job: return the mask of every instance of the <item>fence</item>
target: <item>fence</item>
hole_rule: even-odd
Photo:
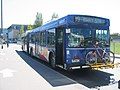
[[[120,56],[120,41],[113,41],[115,40],[111,41],[110,47],[111,51],[112,51],[116,54],[119,54]]]

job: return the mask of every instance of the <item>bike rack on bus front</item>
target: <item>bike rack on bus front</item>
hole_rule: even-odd
[[[119,67],[120,63],[111,64],[107,63],[109,64],[98,63],[96,64],[89,64],[90,68],[97,69],[105,69],[112,68],[116,68],[120,67],[120,65]]]

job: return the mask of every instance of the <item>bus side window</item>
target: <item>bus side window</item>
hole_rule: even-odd
[[[51,30],[49,30],[48,32],[47,39],[48,37],[47,41],[47,44],[50,46],[54,46],[55,44],[55,29]]]
[[[39,46],[40,44],[41,39],[40,35],[40,31],[38,34],[39,42]]]
[[[46,38],[45,40],[46,36],[45,31],[43,33],[42,31],[40,37],[41,35],[40,39],[41,37],[41,43],[40,41],[41,45],[41,46],[45,46],[46,44]]]
[[[39,36],[40,40],[40,45],[43,45],[41,44],[42,42],[42,32],[39,33],[40,37]]]
[[[34,43],[33,36],[32,34],[31,37],[31,43]]]

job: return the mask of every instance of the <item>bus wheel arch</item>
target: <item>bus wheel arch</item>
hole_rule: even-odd
[[[52,52],[50,52],[49,55],[49,62],[51,67],[54,68],[56,67],[55,56],[56,55]]]

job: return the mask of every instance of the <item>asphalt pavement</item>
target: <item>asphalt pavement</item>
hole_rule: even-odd
[[[70,78],[67,77],[45,65],[38,62],[32,58],[28,55],[21,51],[20,45],[12,44],[11,43],[8,48],[6,47],[8,46],[4,45],[2,50],[0,47],[0,90],[89,90],[89,88],[75,81]]]
[[[2,50],[0,46],[0,90],[90,90],[108,90],[106,89],[113,90],[119,90],[118,87],[118,82],[120,79],[120,66],[114,68],[94,70],[84,69],[81,70],[77,69],[70,72],[66,72],[66,71],[60,68],[58,68],[55,70],[51,69],[48,64],[42,62],[38,59],[34,58],[32,58],[27,54],[22,51],[21,50],[21,46],[16,44],[10,44],[8,48],[7,49],[7,45],[4,45]],[[114,55],[116,56],[115,61],[115,63],[120,63],[120,60],[119,55]]]

